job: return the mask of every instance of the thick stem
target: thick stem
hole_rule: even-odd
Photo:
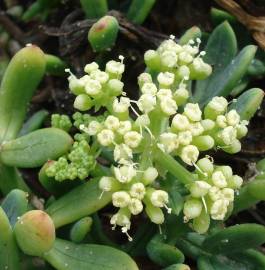
[[[166,169],[182,183],[185,185],[188,184],[192,183],[194,181],[194,177],[192,173],[191,173],[185,168],[177,161],[171,156],[163,151],[157,147],[154,152],[155,156],[155,161],[160,165]]]

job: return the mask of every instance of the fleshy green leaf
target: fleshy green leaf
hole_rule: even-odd
[[[197,101],[201,100],[203,96],[208,93],[206,92],[211,84],[211,83],[215,78],[232,60],[235,56],[237,51],[237,43],[235,35],[229,23],[225,22],[220,25],[216,27],[210,36],[205,49],[206,53],[205,58],[204,56],[204,61],[213,66],[213,72],[209,78],[205,80],[199,81],[196,84],[194,95],[194,100]]]
[[[138,270],[136,263],[125,253],[119,250],[115,249],[111,247],[101,245],[87,244],[77,245],[65,240],[56,239],[54,246],[51,250],[44,255],[44,259],[48,261],[52,266],[59,270],[86,270],[90,269],[97,270]]]
[[[259,108],[264,96],[264,91],[258,88],[252,88],[242,94],[238,97],[236,102],[230,105],[229,109],[236,109],[236,110],[240,115],[241,119],[248,120],[250,120]]]
[[[261,225],[255,224],[243,224],[239,225],[236,225],[226,228],[207,237],[203,243],[203,248],[208,251],[215,254],[229,254],[241,251],[249,248],[253,248],[257,247],[261,245],[265,242],[265,227]]]

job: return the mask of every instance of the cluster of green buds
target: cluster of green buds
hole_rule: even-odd
[[[67,132],[71,129],[72,125],[72,123],[69,117],[70,116],[65,115],[55,114],[53,114],[51,118],[51,126],[57,128],[64,130]]]
[[[75,141],[70,152],[66,155],[60,158],[56,161],[51,161],[51,164],[47,167],[46,172],[47,176],[54,177],[56,181],[73,180],[78,179],[83,180],[87,178],[90,172],[94,168],[95,164],[95,159],[94,155],[90,153],[90,147],[85,137],[81,134],[77,134],[74,139],[80,139],[80,141]]]
[[[200,39],[190,41],[185,45],[181,46],[174,41],[174,37],[164,41],[156,51],[150,50],[145,53],[145,61],[149,72],[142,73],[138,78],[138,83],[140,90],[140,96],[138,100],[131,100],[123,90],[123,84],[120,79],[125,68],[122,55],[120,58],[121,62],[109,61],[106,65],[105,71],[101,71],[95,62],[86,65],[85,70],[87,74],[78,79],[72,73],[69,78],[69,88],[77,96],[73,106],[81,111],[91,109],[93,105],[96,111],[104,105],[108,111],[104,117],[84,117],[79,113],[75,124],[81,132],[90,136],[98,143],[99,147],[112,152],[115,163],[111,169],[111,174],[101,178],[98,185],[103,192],[111,192],[113,205],[119,209],[110,221],[114,229],[117,225],[122,227],[122,232],[128,235],[131,224],[130,220],[132,215],[138,215],[144,211],[153,223],[162,224],[165,218],[162,209],[165,208],[170,214],[169,197],[167,192],[161,189],[159,179],[164,175],[156,169],[155,153],[159,148],[166,154],[181,158],[185,164],[199,168],[196,164],[201,150],[205,151],[215,147],[234,153],[240,150],[238,139],[247,134],[246,122],[240,120],[239,114],[234,110],[229,110],[228,101],[222,97],[215,97],[208,103],[203,111],[198,104],[189,101],[190,93],[189,85],[191,80],[202,80],[211,74],[211,66],[203,61],[204,51],[199,52]],[[211,162],[212,172],[202,173],[199,180],[189,187],[191,194],[185,205],[184,213],[186,222],[194,217],[187,214],[190,202],[196,201],[200,207],[200,213],[205,210],[205,215],[219,220],[224,218],[234,193],[233,189],[227,183],[229,176],[218,167],[214,167]],[[192,197],[197,189],[207,190],[201,200]],[[208,202],[208,188],[210,194],[218,191],[219,197],[214,200]],[[218,187],[218,180],[226,183]],[[203,172],[204,167],[198,171]]]
[[[199,233],[204,233],[208,230],[210,223],[210,218],[214,220],[224,220],[226,216],[232,208],[235,195],[235,191],[239,189],[243,183],[243,179],[237,175],[233,175],[232,168],[229,166],[218,166],[214,165],[212,159],[208,156],[197,161],[196,165],[196,181],[189,185],[187,187],[190,193],[185,200],[183,212],[184,212],[184,222],[193,221],[192,225],[193,229]]]

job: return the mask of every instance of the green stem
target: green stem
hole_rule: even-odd
[[[177,161],[171,156],[163,151],[159,148],[157,147],[154,152],[155,156],[155,160],[158,164],[166,169],[182,183],[185,185],[188,184],[192,183],[194,181],[194,177],[192,173],[191,173],[185,168]]]

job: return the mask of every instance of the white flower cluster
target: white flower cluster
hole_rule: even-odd
[[[81,111],[89,110],[93,106],[97,107],[106,106],[111,99],[122,94],[124,85],[121,81],[121,77],[124,71],[125,67],[123,63],[123,58],[124,57],[120,56],[121,62],[110,60],[106,65],[105,71],[101,71],[97,63],[93,62],[85,66],[84,70],[87,74],[78,79],[77,77],[70,72],[70,70],[65,70],[70,73],[70,76],[68,77],[70,90],[76,97],[74,104],[75,108]]]
[[[153,167],[149,167],[144,171],[139,172],[136,168],[134,164],[130,163],[129,159],[127,164],[120,165],[116,167],[113,167],[113,176],[109,177],[105,176],[100,179],[99,186],[102,192],[112,192],[112,204],[119,209],[117,213],[111,217],[110,223],[113,225],[113,229],[115,229],[117,225],[122,227],[121,229],[123,233],[127,234],[129,240],[132,240],[128,233],[131,225],[130,218],[131,220],[131,215],[137,215],[143,212],[145,205],[145,211],[153,223],[162,224],[164,221],[164,215],[161,208],[166,208],[169,214],[171,210],[167,205],[169,201],[168,193],[162,190],[158,190],[148,186],[153,183],[158,176],[157,170]]]
[[[168,40],[164,41],[158,48],[157,50],[149,50],[145,53],[144,57],[147,67],[151,70],[158,71],[162,70],[167,71],[174,73],[176,79],[181,80],[184,78],[196,79],[197,80],[204,79],[210,75],[212,71],[211,66],[204,62],[202,58],[206,53],[203,51],[199,52],[199,47],[201,40],[197,37],[196,41],[190,40],[188,44],[183,45],[177,44],[174,40],[174,35]]]
[[[214,97],[206,106],[204,110],[204,115],[206,119],[214,121],[215,125],[211,132],[210,132],[214,139],[217,146],[221,148],[225,151],[232,154],[241,151],[241,144],[239,140],[247,134],[248,128],[247,130],[248,121],[241,121],[240,116],[235,109],[228,110],[228,101],[223,97]]]
[[[246,122],[240,120],[239,114],[234,110],[228,111],[228,101],[222,97],[215,97],[206,106],[203,113],[197,103],[189,103],[188,81],[192,79],[203,79],[211,74],[211,67],[202,61],[203,52],[199,53],[199,46],[200,40],[192,41],[182,46],[170,39],[161,44],[157,51],[151,50],[146,52],[145,61],[148,69],[152,70],[153,77],[147,72],[140,74],[138,80],[140,95],[138,100],[130,100],[123,92],[123,84],[120,80],[124,71],[123,56],[121,62],[109,61],[106,65],[105,71],[100,71],[98,65],[94,62],[85,66],[86,75],[78,80],[72,73],[69,79],[69,86],[72,92],[76,95],[75,108],[85,111],[93,106],[97,109],[104,105],[107,109],[109,115],[102,121],[94,119],[87,124],[83,124],[78,128],[93,137],[101,147],[105,147],[112,151],[115,164],[112,168],[112,175],[102,177],[98,185],[103,192],[112,192],[112,204],[120,210],[110,220],[114,229],[117,225],[122,227],[122,232],[128,235],[131,224],[130,220],[132,215],[138,215],[144,211],[153,223],[162,224],[164,220],[163,207],[170,213],[168,192],[159,189],[159,174],[155,166],[154,156],[158,147],[167,154],[180,157],[186,165],[193,165],[197,168],[198,180],[188,187],[190,194],[184,205],[184,213],[186,221],[193,220],[193,227],[200,232],[205,232],[209,226],[210,218],[217,220],[223,220],[234,198],[234,190],[240,187],[242,180],[239,176],[233,175],[230,167],[220,166],[215,166],[206,158],[198,161],[199,153],[218,146],[225,151],[233,153],[239,151],[239,139],[247,134]],[[130,117],[129,109],[135,114],[135,119]]]
[[[193,228],[200,233],[203,233],[207,231],[210,223],[210,217],[214,220],[223,220],[228,212],[234,200],[235,190],[239,189],[243,182],[241,177],[233,174],[231,167],[227,166],[214,166],[212,162],[209,158],[206,157],[199,160],[196,165],[197,169],[198,180],[194,182],[188,187],[190,194],[186,199],[183,210],[184,214],[184,220],[187,222],[193,219]]]

